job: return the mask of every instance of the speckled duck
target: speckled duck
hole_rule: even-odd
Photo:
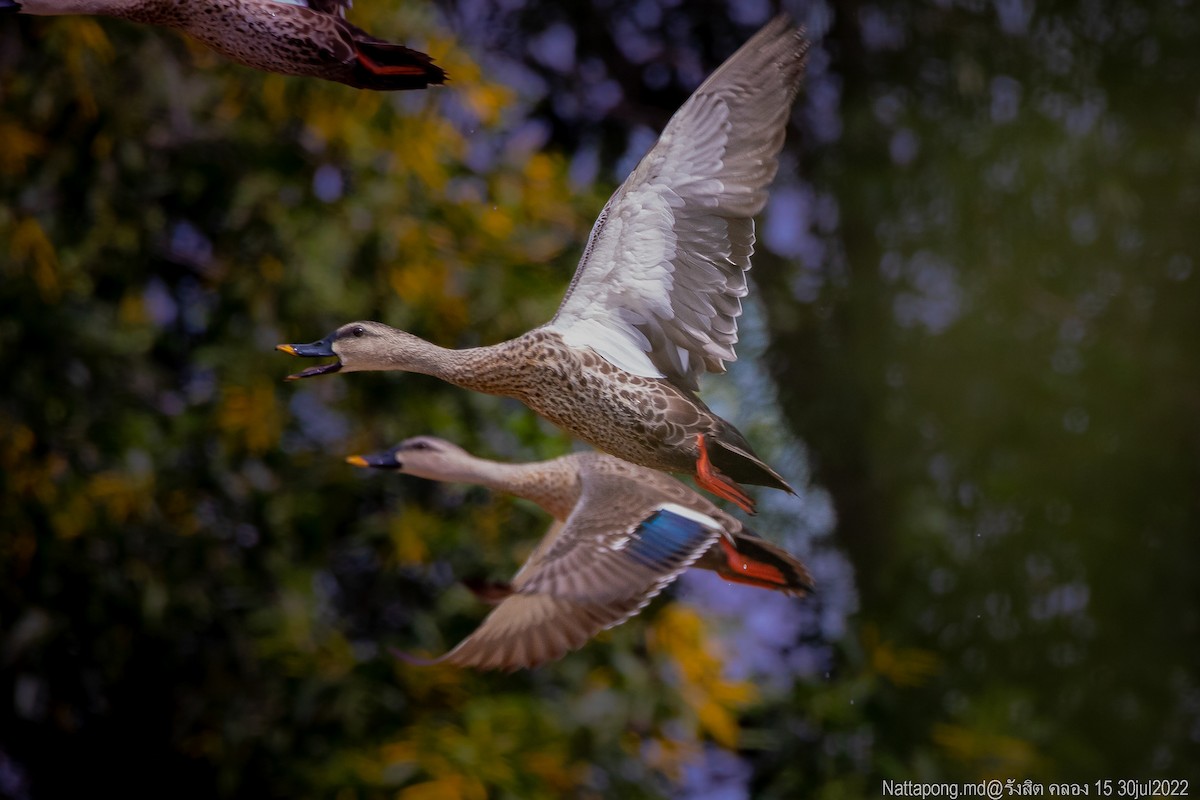
[[[581,646],[599,631],[617,625],[634,615],[690,565],[713,570],[726,579],[801,597],[812,590],[812,579],[801,562],[745,527],[741,522],[669,475],[595,452],[576,453],[547,461],[519,464],[498,462],[476,457],[455,445],[432,436],[413,437],[382,453],[347,458],[352,465],[392,470],[436,480],[477,483],[528,499],[552,514],[555,522],[508,586],[497,592],[502,598],[478,629],[436,662],[474,667],[510,670],[536,666]]]
[[[426,54],[370,36],[343,18],[350,0],[0,0],[0,11],[13,11],[33,15],[58,15],[79,14],[111,16],[182,31],[240,64],[273,73],[321,78],[364,89],[383,90],[419,89],[445,82],[445,73]]]

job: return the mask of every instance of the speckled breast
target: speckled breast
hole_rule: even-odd
[[[605,452],[648,467],[676,471],[690,471],[694,458],[687,455],[689,439],[709,425],[694,409],[680,408],[682,398],[674,388],[659,379],[637,377],[617,368],[594,352],[567,347],[556,334],[537,330],[513,343],[518,350],[511,355],[512,370],[506,370],[502,382],[483,390],[515,397],[550,421]]]

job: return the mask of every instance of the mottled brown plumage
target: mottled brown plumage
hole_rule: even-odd
[[[445,82],[445,73],[425,54],[371,36],[342,18],[349,0],[139,0],[0,0],[3,6],[33,15],[89,14],[119,17],[142,23],[176,29],[195,38],[233,60],[256,69],[288,75],[315,77],[366,89],[381,90],[418,89]]]
[[[602,629],[617,625],[636,613],[690,565],[710,569],[730,580],[801,597],[812,590],[812,579],[801,562],[759,536],[694,491],[668,475],[598,453],[577,453],[547,461],[513,465],[479,458],[444,440],[422,435],[408,440],[383,453],[347,458],[351,464],[394,470],[435,480],[477,483],[531,500],[552,514],[555,522],[507,587],[488,586],[490,600],[499,602],[477,630],[438,661],[463,666],[514,670],[553,660],[582,645]]]

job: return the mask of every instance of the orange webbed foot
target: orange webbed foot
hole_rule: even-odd
[[[755,501],[734,481],[717,469],[710,460],[705,442],[705,434],[697,434],[697,443],[699,455],[696,466],[696,478],[698,485],[720,498],[733,502],[749,514],[755,514]]]

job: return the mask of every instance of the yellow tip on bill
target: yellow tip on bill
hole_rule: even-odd
[[[290,355],[296,356],[297,354],[295,349],[293,345],[289,344],[280,344],[276,346],[277,350],[287,353]]]
[[[364,457],[357,455],[346,456],[345,460],[348,464],[359,467],[368,467],[369,465]]]

